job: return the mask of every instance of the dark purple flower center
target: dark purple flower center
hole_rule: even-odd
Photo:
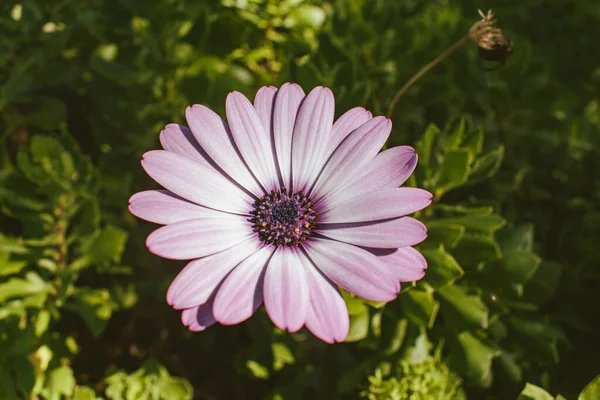
[[[274,190],[255,201],[256,208],[250,213],[254,216],[251,220],[257,233],[262,241],[268,244],[292,246],[296,246],[305,240],[310,235],[316,224],[316,212],[310,199],[301,191],[293,192],[285,188],[281,188],[276,191]]]

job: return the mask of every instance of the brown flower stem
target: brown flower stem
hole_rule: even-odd
[[[390,119],[394,111],[401,96],[419,79],[426,73],[456,50],[462,46],[469,41],[469,35],[466,35],[447,49],[432,61],[428,64],[422,68],[403,85],[397,92],[388,109],[387,116]]]

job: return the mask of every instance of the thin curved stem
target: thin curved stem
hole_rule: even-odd
[[[467,35],[455,43],[447,49],[432,61],[428,64],[422,68],[403,86],[399,89],[391,103],[388,109],[387,116],[390,119],[395,109],[400,98],[415,82],[436,65],[456,50],[462,46],[469,41],[469,36]]]

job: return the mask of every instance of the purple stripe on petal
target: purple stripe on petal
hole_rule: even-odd
[[[151,252],[164,258],[184,260],[207,256],[227,249],[249,238],[253,233],[250,225],[243,217],[233,216],[229,218],[216,218],[194,219],[179,222],[161,227],[157,229],[149,235],[146,241],[146,245]]]
[[[171,284],[167,292],[167,303],[176,309],[183,309],[192,307],[207,302],[215,292],[217,287],[230,272],[241,262],[260,248],[261,241],[253,237],[228,249],[218,253],[189,262],[183,270],[176,277]]]
[[[292,177],[293,187],[295,191],[301,190],[306,191],[311,187],[324,165],[328,156],[329,143],[333,120],[335,104],[333,93],[328,88],[316,87],[307,96],[300,107],[294,128],[292,143]]]
[[[306,317],[306,327],[318,338],[328,343],[341,342],[347,337],[349,330],[349,317],[346,304],[336,285],[319,271],[309,260],[305,259],[303,263],[305,267],[310,289],[310,305]]]
[[[252,208],[253,199],[239,188],[229,179],[213,168],[197,163],[184,156],[163,150],[154,150],[144,154],[141,163],[146,172],[158,183],[175,194],[198,204],[218,210],[242,214],[248,213]]]
[[[228,214],[201,206],[181,198],[166,190],[149,190],[134,194],[129,200],[129,209],[132,214],[147,221],[165,225],[186,220],[198,218],[227,218]]]
[[[376,155],[370,163],[361,171],[357,175],[357,177],[333,192],[326,194],[327,203],[332,205],[351,198],[367,193],[385,189],[389,189],[398,187],[404,183],[410,176],[416,167],[418,157],[410,146],[399,146],[384,151]]]
[[[254,103],[254,107],[262,123],[265,130],[270,133],[272,129],[272,125],[273,109],[276,96],[277,92],[277,88],[273,86],[265,86],[260,88],[257,92],[255,96]]]
[[[323,169],[317,181],[313,190],[313,199],[317,201],[326,194],[332,192],[345,183],[351,180],[365,168],[369,163],[378,153],[390,134],[392,125],[390,120],[384,117],[375,117],[362,125],[351,133],[339,146],[335,151]]]
[[[333,239],[360,246],[375,248],[395,248],[414,245],[423,241],[427,236],[427,230],[424,224],[414,218],[408,217],[402,217],[396,219],[365,223],[333,224],[320,224],[317,228],[316,232]]]
[[[349,244],[325,239],[313,238],[302,245],[314,263],[325,275],[342,288],[364,299],[375,301],[390,301],[395,299],[400,288],[398,280],[384,263],[371,253],[363,249]]]
[[[264,128],[255,108],[245,96],[238,92],[232,92],[227,96],[226,103],[226,109],[227,119],[231,130],[232,136],[243,158],[255,176],[267,191],[277,188],[279,180],[275,162],[274,147],[271,143],[271,136],[268,131]]]
[[[270,261],[266,271],[263,291],[266,311],[273,322],[278,328],[292,332],[298,331],[304,324],[309,304],[309,289],[305,269],[300,260],[304,256],[296,247],[279,246]]]
[[[258,197],[262,196],[263,190],[258,183],[237,151],[227,125],[221,117],[207,107],[200,105],[194,105],[186,109],[186,118],[189,125],[194,136],[201,147],[215,163],[228,175],[246,189]]]
[[[426,260],[420,252],[411,247],[403,247],[396,249],[370,249],[378,258],[385,262],[394,273],[400,282],[407,282],[416,281],[424,277],[427,264]]]
[[[193,135],[189,128],[178,124],[169,124],[160,132],[160,143],[165,150],[185,156],[195,161],[204,165],[209,166],[210,162]]]
[[[214,324],[216,321],[213,314],[212,309],[213,303],[212,299],[208,302],[182,311],[181,320],[184,326],[188,327],[189,331],[197,332],[202,331]]]
[[[356,107],[347,111],[338,118],[333,125],[331,134],[330,149],[331,154],[345,138],[356,129],[372,118],[372,113],[362,107]]]
[[[422,189],[405,187],[388,189],[366,194],[351,198],[330,207],[327,202],[323,202],[324,211],[319,212],[319,221],[322,223],[339,223],[366,222],[387,219],[396,218],[407,215],[427,207],[432,202],[432,195],[428,192]]]
[[[292,142],[294,127],[300,106],[305,97],[305,93],[299,85],[292,83],[285,83],[279,90],[276,97],[273,115],[273,134],[278,164],[284,186],[291,187],[291,164]]]
[[[213,314],[218,322],[224,325],[233,325],[244,321],[250,317],[258,308],[262,304],[263,298],[263,283],[265,268],[274,250],[272,246],[265,246],[240,263],[227,277],[219,289],[217,293],[213,307]]]

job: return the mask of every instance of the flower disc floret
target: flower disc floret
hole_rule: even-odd
[[[297,246],[308,238],[315,227],[317,213],[312,202],[302,191],[294,192],[290,189],[283,187],[276,191],[274,190],[255,201],[255,209],[251,211],[253,225],[261,240],[267,244],[290,246]]]

